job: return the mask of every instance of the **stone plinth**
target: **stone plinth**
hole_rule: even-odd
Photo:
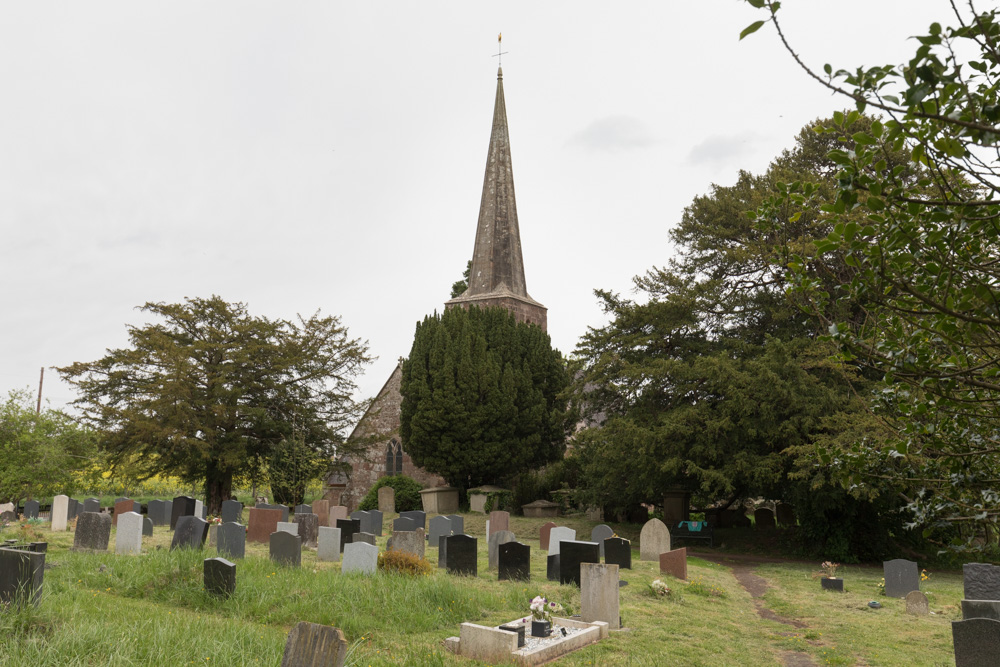
[[[525,517],[537,518],[540,517],[557,517],[560,513],[560,507],[558,503],[540,499],[528,504],[522,506],[522,510]]]

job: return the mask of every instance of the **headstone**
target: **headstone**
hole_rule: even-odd
[[[219,526],[220,524],[213,522],[209,524],[208,537],[207,543],[209,547],[217,547],[217,538]]]
[[[376,545],[376,537],[374,534],[362,531],[354,534],[353,537],[352,543],[364,542],[372,545]]]
[[[296,522],[298,526],[298,533],[303,539],[304,546],[315,548],[317,544],[319,523],[319,519],[317,515],[312,513],[304,513],[302,514],[296,514]]]
[[[603,546],[605,563],[609,565],[613,564],[618,566],[621,569],[632,569],[632,553],[630,541],[619,537],[611,537],[604,540]]]
[[[99,513],[101,508],[99,499],[95,498],[89,498],[84,500],[84,512],[92,512]]]
[[[320,526],[318,531],[317,550],[317,560],[322,561],[330,561],[335,562],[340,561],[341,545],[341,529],[324,526]]]
[[[438,543],[438,568],[445,568],[447,561],[447,538],[451,536],[440,536]]]
[[[663,553],[659,557],[659,568],[661,574],[669,574],[679,579],[687,580],[687,555],[686,548],[680,548]]]
[[[8,604],[18,608],[30,604],[38,606],[42,589],[45,565],[45,553],[33,551],[5,548],[0,548],[0,608]]]
[[[83,511],[82,504],[74,498],[70,498],[69,501],[68,518],[71,519],[77,518]],[[141,506],[137,506],[136,513],[141,513]]]
[[[141,554],[143,519],[141,514],[129,511],[121,514],[118,518],[118,524],[116,532],[115,553],[119,555],[130,554]]]
[[[604,544],[604,540],[614,536],[614,532],[610,527],[605,524],[601,524],[592,529],[590,541],[598,543],[600,546],[600,554],[603,559],[605,557]]]
[[[36,500],[29,500],[25,502],[24,509],[24,516],[28,519],[35,519],[39,518],[40,503]]]
[[[16,520],[16,515],[14,503],[9,502],[7,503],[0,504],[0,514],[8,514],[15,515],[14,517]]]
[[[162,500],[155,499],[149,501],[147,505],[147,515],[151,520],[155,526],[169,524],[169,515],[166,522],[163,521],[164,512],[166,503]],[[85,507],[91,507],[89,499],[85,501]],[[99,503],[94,503],[98,506],[98,510],[88,509],[86,511],[99,511]]]
[[[547,556],[547,566],[546,573],[548,581],[559,581],[560,575],[560,558],[559,554]]]
[[[240,559],[245,557],[245,550],[247,535],[246,527],[236,522],[229,522],[219,525],[217,533],[217,553],[221,556],[233,559]]]
[[[170,550],[182,548],[202,549],[208,532],[208,523],[199,517],[191,515],[184,515],[179,517],[176,524],[173,538],[171,543]]]
[[[1000,566],[980,563],[965,563],[963,567],[964,598],[968,600],[1000,600]]]
[[[394,488],[386,486],[380,488],[378,491],[378,509],[385,514],[395,514],[395,497]]]
[[[57,532],[67,530],[69,503],[69,498],[65,495],[58,495],[53,498],[51,512],[51,530]]]
[[[234,500],[226,500],[222,502],[221,513],[222,523],[238,523],[242,520],[243,504]]]
[[[431,546],[437,545],[440,537],[452,534],[451,519],[446,516],[436,516],[429,520],[428,537],[428,541]]]
[[[551,521],[542,525],[539,531],[540,548],[543,550],[548,551],[550,542],[550,531],[558,525]]]
[[[412,554],[420,558],[424,558],[425,552],[425,546],[424,529],[418,528],[414,531],[394,531],[387,543],[387,551],[395,550]]]
[[[513,541],[502,543],[498,547],[498,580],[502,580],[530,581],[530,546]]]
[[[302,621],[290,631],[280,667],[343,667],[348,651],[348,645],[342,632],[337,628]]]
[[[319,524],[321,526],[329,527],[329,517],[330,501],[325,499],[317,500],[312,503],[313,512],[318,516]]]
[[[152,520],[147,516],[143,517],[142,534],[143,537],[152,537],[154,533],[154,526]]]
[[[353,535],[356,533],[361,532],[360,525],[360,521],[355,519],[337,519],[337,526],[341,531],[341,552],[343,552],[345,545],[353,542]]]
[[[229,597],[235,592],[236,582],[236,565],[223,557],[204,559],[203,571],[204,589],[210,594],[222,597]]]
[[[786,503],[781,503],[777,505],[776,512],[776,519],[778,524],[782,526],[792,526],[796,525],[796,518],[793,506]]]
[[[122,514],[127,512],[138,513],[142,514],[135,509],[136,502],[131,499],[125,498],[116,501],[114,505],[113,512],[112,525],[117,527],[118,517]]]
[[[0,521],[10,521],[12,522],[17,520],[17,514],[12,510],[0,510]]]
[[[271,560],[282,565],[297,567],[301,566],[301,552],[302,540],[300,536],[284,531],[279,530],[270,535],[269,544],[269,551]]]
[[[600,563],[599,545],[597,543],[582,541],[563,541],[560,545],[560,565],[560,584],[573,584],[580,587],[581,563]]]
[[[194,516],[195,512],[195,499],[187,496],[181,496],[173,498],[171,508],[170,526],[171,530],[175,530],[178,520],[182,516]]]
[[[558,526],[551,529],[549,539],[549,543],[548,556],[559,555],[560,551],[560,542],[567,541],[576,541],[576,531],[566,527]]]
[[[329,524],[332,528],[336,526],[336,520],[349,518],[347,507],[339,505],[337,506],[333,506],[329,508]]]
[[[294,513],[296,516],[300,514],[309,514],[313,513],[312,506],[305,504],[301,504],[294,507]]]
[[[377,567],[378,557],[378,547],[364,542],[346,544],[343,553],[343,560],[341,568],[341,573],[359,572],[366,575],[370,575],[375,573]]]
[[[984,618],[975,618],[966,620],[952,622],[953,641],[956,667],[994,667],[997,663],[997,658],[1000,653],[1000,621]]]
[[[299,535],[299,525],[295,523],[289,522],[278,522],[277,527],[277,531],[281,531],[289,533],[293,535]]]
[[[906,613],[914,615],[929,615],[929,605],[928,600],[925,594],[919,591],[910,591],[905,597],[905,607]]]
[[[669,531],[664,523],[658,519],[654,518],[646,522],[640,532],[640,561],[659,561],[659,554],[670,551],[670,535]]]
[[[281,516],[280,521],[284,522],[288,522],[290,513],[289,509],[286,505],[257,503],[256,507],[263,509],[269,509],[281,511]]]
[[[393,520],[393,532],[402,531],[415,531],[419,526],[416,521],[408,517],[402,517]]]
[[[971,618],[988,618],[1000,621],[1000,600],[962,600],[962,612],[964,621]]]
[[[277,531],[277,525],[281,520],[281,514],[280,510],[254,507],[248,510],[249,515],[246,540],[250,542],[263,543],[268,543],[270,538],[270,534]]]
[[[884,590],[887,597],[901,598],[911,591],[919,590],[920,577],[917,563],[902,558],[883,562],[885,585]]]
[[[476,576],[478,571],[477,539],[465,534],[446,536],[446,568],[449,574],[464,574]]]
[[[774,514],[769,508],[759,508],[754,511],[754,528],[759,530],[775,528],[775,519]]]
[[[599,621],[608,623],[610,629],[618,629],[620,625],[619,572],[619,566],[588,562],[580,564],[581,596],[581,617],[584,622],[592,622]]]
[[[422,528],[426,530],[426,513],[422,511],[416,510],[414,511],[407,511],[399,513],[401,518],[412,518],[416,523],[418,528]]]
[[[452,530],[454,534],[464,534],[464,517],[460,515],[454,514],[452,515],[447,515],[451,522]]]
[[[368,510],[368,530],[365,530],[363,525],[363,532],[369,532],[374,534],[377,536],[382,536],[383,532],[383,513],[379,510]]]
[[[78,518],[74,535],[73,550],[92,551],[107,551],[109,543],[111,528],[111,515],[88,512],[85,512]]]
[[[509,531],[509,513],[504,511],[492,511],[489,516],[489,527],[487,537],[499,531]]]
[[[499,545],[516,541],[516,538],[513,532],[506,530],[494,532],[488,537],[488,569],[492,570],[496,570],[498,566],[498,557]]]
[[[196,499],[195,502],[194,516],[205,519],[207,515],[207,511],[203,503],[200,499]]]

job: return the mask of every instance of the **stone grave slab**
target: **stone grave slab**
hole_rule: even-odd
[[[170,526],[171,530],[175,530],[178,520],[182,516],[194,516],[195,512],[195,499],[188,496],[177,496],[171,502],[171,509]]]
[[[329,512],[329,525],[332,527],[336,527],[336,521],[340,519],[349,519],[347,507],[339,505],[330,507]]]
[[[295,506],[293,511],[296,516],[300,514],[309,514],[313,513],[312,506],[305,504],[301,504],[296,506]]]
[[[446,567],[449,574],[465,574],[476,576],[478,571],[477,538],[462,534],[445,537]]]
[[[498,555],[499,545],[517,541],[514,533],[508,530],[494,532],[490,534],[487,542],[488,548],[488,570],[496,570],[498,567]]]
[[[328,500],[322,499],[320,500],[316,500],[312,502],[313,513],[317,515],[319,521],[319,525],[329,527],[329,517],[330,501]]]
[[[428,543],[433,546],[438,544],[438,541],[441,536],[446,536],[452,534],[451,519],[446,516],[436,516],[429,520],[428,535]]]
[[[281,517],[280,521],[285,522],[289,522],[290,511],[287,505],[257,503],[256,507],[264,509],[269,509],[281,511]]]
[[[315,624],[303,621],[294,626],[289,634],[280,667],[343,667],[348,653],[348,645],[342,632],[337,628]]]
[[[141,514],[141,511],[136,509],[137,502],[127,498],[117,500],[114,506],[113,511],[112,525],[117,527],[118,517],[122,514],[128,512],[138,513]]]
[[[0,607],[7,604],[17,607],[23,607],[29,604],[37,606],[39,602],[43,584],[46,554],[42,552],[23,550],[0,547]]]
[[[550,531],[558,525],[551,521],[541,525],[539,532],[540,549],[547,551],[549,550],[550,540]]]
[[[92,512],[99,513],[101,508],[99,499],[95,498],[89,498],[84,500],[84,512]]]
[[[687,552],[686,548],[680,548],[675,550],[669,551],[661,554],[659,558],[659,569],[661,574],[669,574],[679,579],[687,580]]]
[[[203,502],[199,499],[195,499],[195,507],[194,516],[204,519],[208,518],[207,517],[207,511]]]
[[[357,543],[362,542],[367,543],[373,545],[377,545],[376,538],[374,534],[362,531],[354,534],[353,537],[352,543]]]
[[[224,558],[218,557],[204,560],[203,573],[205,590],[210,594],[222,597],[229,597],[235,592],[236,584],[236,565]]]
[[[965,563],[963,567],[964,598],[968,600],[1000,600],[1000,566],[980,563]]]
[[[581,596],[581,617],[585,622],[600,621],[607,623],[610,629],[617,630],[620,626],[619,569],[618,565],[611,565],[587,562],[580,564]]]
[[[630,541],[619,537],[611,537],[605,539],[603,545],[605,563],[617,565],[621,569],[632,569],[632,551]]]
[[[216,547],[218,555],[230,559],[241,559],[245,557],[247,534],[246,528],[242,525],[236,522],[230,522],[219,525],[217,533],[217,543]]]
[[[171,544],[170,550],[182,548],[202,549],[207,536],[208,530],[208,523],[199,517],[191,515],[183,515],[178,518]]]
[[[549,539],[548,555],[559,555],[560,551],[560,542],[567,541],[576,541],[576,530],[565,527],[558,526],[551,529]]]
[[[304,546],[315,548],[317,545],[319,522],[319,517],[313,513],[305,513],[301,514],[296,514],[296,523],[298,526],[298,533],[303,539]]]
[[[906,613],[914,615],[929,615],[930,612],[928,600],[925,594],[919,591],[910,591],[905,597],[905,607]]]
[[[605,524],[600,524],[592,529],[590,540],[592,542],[598,543],[600,546],[600,554],[603,559],[605,556],[605,546],[604,542],[606,539],[614,536],[614,532],[610,527]]]
[[[65,531],[67,529],[69,505],[69,498],[65,495],[58,495],[53,498],[51,510],[51,530],[55,532]]]
[[[508,541],[498,545],[498,580],[530,581],[530,549],[528,545],[513,541]]]
[[[30,519],[35,519],[39,518],[40,504],[37,500],[27,500],[24,505],[24,517]]]
[[[379,510],[386,514],[390,515],[395,513],[395,497],[394,488],[386,486],[380,488],[378,491],[378,506]]]
[[[1000,621],[986,618],[975,618],[966,620],[952,622],[953,641],[956,667],[994,667],[997,663],[997,657],[1000,653]]]
[[[365,530],[365,524],[362,525],[362,532],[368,532],[376,535],[377,536],[382,536],[383,532],[383,523],[384,519],[383,514],[380,510],[368,510],[368,519],[367,530]]]
[[[302,540],[300,536],[284,531],[279,530],[270,535],[269,544],[269,552],[271,560],[281,565],[296,567],[301,566],[301,554]]]
[[[489,527],[487,533],[487,537],[491,536],[494,533],[501,531],[509,531],[509,513],[505,511],[492,511],[489,516]]]
[[[353,542],[353,535],[356,533],[361,532],[360,525],[360,521],[355,519],[337,519],[337,523],[336,527],[341,530],[341,552],[343,552],[345,545]]]
[[[393,520],[393,532],[402,531],[415,531],[419,526],[415,520],[409,517],[401,517]]]
[[[281,531],[289,533],[295,535],[299,535],[299,525],[295,523],[282,521],[277,523],[277,531]]]
[[[445,568],[447,561],[447,537],[451,536],[440,536],[438,542],[438,568]]]
[[[464,534],[464,517],[460,515],[454,514],[452,515],[447,515],[451,522],[452,530],[453,534]]]
[[[78,518],[75,530],[73,549],[81,551],[107,551],[109,544],[112,522],[111,515],[92,512],[85,512]]]
[[[221,513],[222,523],[240,523],[242,519],[243,508],[243,504],[238,501],[232,500],[226,500],[222,502]]]
[[[888,597],[901,598],[911,591],[919,590],[920,577],[917,563],[904,559],[896,559],[883,562],[885,585],[885,595]]]
[[[421,527],[413,531],[394,531],[387,543],[387,551],[395,550],[412,554],[420,558],[424,558],[425,552],[425,542],[424,531]]]
[[[147,515],[152,521],[155,526],[162,526],[170,524],[172,509],[172,501],[167,501],[156,499],[149,501],[147,507]]]
[[[962,608],[963,620],[974,618],[988,618],[1000,621],[1000,600],[962,600]]]
[[[573,584],[580,587],[581,563],[600,563],[599,544],[585,541],[563,541],[560,545],[560,561],[559,568],[561,584]]]
[[[426,513],[418,510],[410,511],[401,512],[399,516],[402,518],[410,518],[414,520],[418,528],[426,529]]]
[[[365,575],[371,575],[375,573],[377,568],[378,553],[379,551],[377,547],[364,542],[351,543],[345,545],[343,553],[343,560],[341,568],[342,573],[358,572]]]
[[[646,522],[640,532],[640,561],[658,561],[661,553],[670,551],[671,546],[669,530],[663,522],[655,518]]]
[[[115,553],[119,555],[137,555],[141,553],[143,521],[143,515],[130,511],[121,513],[118,517],[118,524],[116,532]]]
[[[318,530],[317,549],[317,560],[336,562],[340,561],[341,547],[341,529],[324,526],[320,526]]]
[[[152,537],[154,533],[154,526],[152,520],[148,516],[144,516],[142,520],[143,521],[142,530],[142,537]]]
[[[249,515],[246,540],[250,542],[263,543],[269,543],[270,538],[270,534],[277,531],[277,526],[281,519],[281,514],[280,510],[254,507],[249,509]]]
[[[518,647],[518,633],[469,623],[461,623],[460,636],[445,639],[445,647],[461,656],[492,663],[528,665],[548,664],[573,651],[608,637],[609,629],[607,624],[599,621],[588,623],[572,619],[555,618],[555,626],[559,631],[547,638],[534,638],[526,636],[524,647]],[[500,627],[510,628],[521,623],[519,619]],[[566,635],[561,634],[563,629],[567,631]]]

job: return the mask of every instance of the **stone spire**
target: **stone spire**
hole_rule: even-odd
[[[503,87],[502,67],[499,71],[493,120],[472,262],[467,290],[456,298],[446,302],[446,306],[502,306],[513,312],[519,321],[537,324],[545,329],[547,316],[546,308],[529,296],[526,287],[515,197],[511,156]]]

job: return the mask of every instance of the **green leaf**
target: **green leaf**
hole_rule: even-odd
[[[759,30],[763,26],[766,21],[762,20],[758,20],[748,26],[740,33],[739,40],[743,39],[747,36]]]

